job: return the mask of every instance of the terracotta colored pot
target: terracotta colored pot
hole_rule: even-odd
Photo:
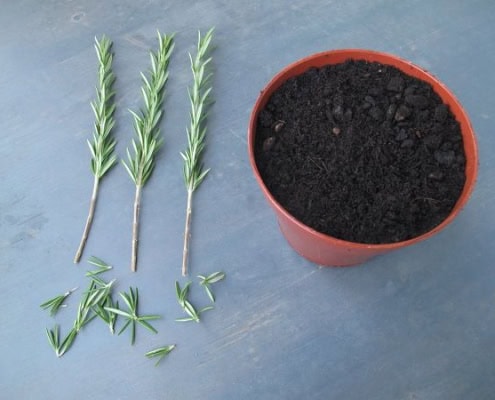
[[[318,53],[302,59],[286,67],[273,78],[261,92],[251,113],[248,131],[248,149],[251,166],[257,181],[269,203],[276,213],[280,228],[289,243],[296,251],[309,260],[318,264],[328,266],[346,266],[362,263],[374,256],[417,243],[432,236],[447,226],[458,214],[465,205],[473,190],[476,179],[478,167],[478,156],[475,135],[467,115],[459,102],[447,87],[431,74],[407,61],[385,53],[356,49],[346,49]],[[258,114],[263,109],[273,92],[277,89],[289,78],[302,74],[311,67],[320,67],[344,62],[349,59],[364,60],[393,66],[405,73],[428,83],[449,107],[460,124],[466,158],[466,181],[462,192],[455,206],[447,218],[440,224],[431,230],[419,236],[405,241],[383,244],[367,244],[351,242],[339,239],[320,233],[300,222],[285,210],[275,199],[264,184],[255,162],[254,151]]]

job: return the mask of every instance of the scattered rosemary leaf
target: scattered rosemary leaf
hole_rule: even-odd
[[[158,357],[157,362],[156,360],[155,366],[157,366],[164,357],[168,355],[171,351],[175,349],[176,345],[174,343],[173,345],[169,345],[162,347],[157,348],[146,353],[145,354],[146,357],[151,358],[149,359]]]
[[[199,280],[200,278],[200,282],[199,284],[204,287],[206,292],[208,296],[212,302],[215,302],[215,298],[213,293],[211,290],[210,285],[224,279],[225,277],[225,273],[220,271],[219,272],[215,272],[207,276],[202,275],[198,275]]]
[[[55,325],[53,329],[46,329],[46,333],[48,338],[49,343],[55,352],[57,357],[61,357],[72,345],[77,335],[76,329],[72,329],[62,342],[60,342],[60,329],[59,325]]]
[[[127,327],[131,326],[131,344],[133,345],[135,341],[136,329],[137,322],[152,332],[156,334],[157,330],[147,321],[160,319],[160,315],[138,315],[138,289],[130,287],[129,293],[125,292],[119,293],[128,308],[128,312],[117,308],[104,306],[104,309],[112,313],[117,314],[124,318],[126,321],[125,323],[118,333],[119,335],[126,330]]]
[[[81,302],[78,306],[78,309],[76,319],[74,322],[73,328],[74,328],[77,333],[97,316],[92,313],[92,308],[88,307],[86,307],[86,305]]]
[[[53,329],[50,329],[46,328],[46,334],[50,345],[57,355],[58,356],[59,349],[60,345],[59,340],[59,336],[60,328],[58,324],[56,324]]]
[[[68,291],[61,295],[55,297],[41,304],[40,307],[44,309],[50,309],[50,315],[53,316],[57,313],[60,308],[65,306],[64,302],[70,294],[76,290],[77,290],[77,287]]]
[[[182,289],[181,289],[178,281],[175,282],[176,294],[177,298],[180,305],[183,307],[188,294],[191,283],[192,282],[187,282]]]
[[[187,298],[188,293],[191,282],[186,283],[182,289],[179,284],[177,280],[175,283],[177,301],[188,317],[180,318],[176,319],[176,322],[184,322],[193,321],[199,323],[201,313],[210,310],[214,307],[209,306],[202,309],[198,311],[196,309],[190,302]]]
[[[90,285],[88,289],[85,293],[83,300],[83,304],[87,309],[94,307],[105,300],[109,295],[113,286],[115,279],[114,279],[109,282],[107,282],[96,276],[92,276]]]
[[[109,294],[102,302],[96,305],[93,309],[96,314],[107,324],[110,330],[111,334],[115,334],[115,326],[118,314],[109,311],[104,308],[109,306],[110,308],[119,309],[119,304],[117,300],[114,304],[112,298]]]
[[[58,351],[57,356],[60,357],[66,353],[70,348],[75,340],[76,337],[78,333],[79,332],[74,329],[73,327],[66,337],[62,342]]]
[[[111,265],[109,265],[98,257],[91,256],[88,260],[88,264],[89,263],[97,267],[97,270],[87,271],[85,275],[88,277],[93,277],[93,276],[101,274],[113,268]]]

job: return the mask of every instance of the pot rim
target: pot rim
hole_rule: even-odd
[[[278,72],[264,87],[260,92],[250,115],[248,130],[248,148],[249,160],[256,179],[269,203],[279,213],[303,230],[322,241],[338,246],[359,250],[366,249],[384,252],[403,247],[422,241],[436,234],[453,221],[466,204],[474,189],[477,177],[478,167],[478,152],[476,140],[472,126],[465,110],[450,89],[431,73],[409,61],[395,55],[379,51],[355,48],[337,49],[320,52],[304,57],[288,65]],[[334,62],[325,62],[325,60],[336,56],[345,60],[351,59],[358,60],[375,61],[398,68],[404,73],[421,80],[431,85],[436,93],[441,97],[443,102],[447,104],[461,126],[461,131],[466,158],[466,180],[464,187],[451,212],[439,225],[420,235],[403,241],[378,244],[369,244],[344,240],[320,232],[301,222],[285,209],[273,196],[266,186],[259,172],[254,155],[255,136],[259,111],[264,107],[273,92],[277,89],[289,78],[303,73],[313,66],[319,68],[325,65],[337,64],[344,61]],[[466,138],[470,139],[470,158],[466,149]]]

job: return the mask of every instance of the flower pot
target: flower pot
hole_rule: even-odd
[[[348,49],[318,53],[302,59],[286,67],[274,77],[261,92],[251,113],[248,130],[248,148],[250,163],[256,179],[264,195],[276,213],[281,231],[291,246],[300,254],[307,259],[315,263],[326,266],[348,266],[362,263],[374,256],[389,252],[424,240],[432,236],[444,228],[457,216],[468,200],[473,190],[477,174],[478,164],[477,146],[474,133],[467,115],[459,102],[447,87],[431,74],[409,62],[392,55],[373,51],[354,49]],[[357,243],[339,239],[319,232],[302,223],[281,206],[267,188],[261,176],[256,163],[254,151],[258,117],[274,92],[285,82],[290,78],[302,74],[312,67],[320,68],[329,65],[342,63],[350,59],[376,62],[394,67],[406,74],[429,84],[444,103],[448,105],[452,113],[460,126],[466,162],[465,167],[465,183],[459,198],[448,216],[437,226],[425,233],[410,239],[392,243],[374,244]]]

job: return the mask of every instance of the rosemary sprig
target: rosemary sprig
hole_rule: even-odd
[[[193,321],[199,323],[201,313],[214,309],[211,305],[198,310],[192,305],[188,299],[188,295],[191,282],[186,283],[182,289],[177,281],[175,283],[176,292],[176,296],[179,304],[188,316],[189,317],[179,318],[175,320],[178,322],[186,322]]]
[[[122,316],[126,321],[118,334],[120,335],[129,325],[131,328],[131,343],[133,346],[135,339],[137,322],[152,332],[156,334],[157,330],[147,321],[161,319],[160,315],[138,315],[138,289],[130,287],[129,293],[125,292],[119,293],[127,306],[128,311],[124,311],[114,307],[105,306],[104,309],[112,313]]]
[[[50,309],[50,315],[53,316],[57,313],[60,308],[65,306],[64,302],[70,294],[76,290],[77,290],[77,287],[68,291],[61,295],[59,295],[53,298],[48,300],[40,305],[41,308],[46,309]]]
[[[111,265],[109,265],[104,261],[97,257],[93,256],[92,256],[88,259],[88,263],[89,263],[97,267],[97,270],[87,271],[85,275],[88,277],[93,277],[97,275],[101,274],[113,268]]]
[[[107,37],[103,36],[100,41],[95,37],[95,48],[99,63],[98,78],[98,86],[96,89],[96,98],[91,104],[92,109],[95,116],[95,123],[92,143],[88,139],[88,144],[92,155],[91,164],[91,169],[94,176],[94,180],[88,215],[80,243],[74,258],[75,263],[79,262],[83,252],[92,224],[94,216],[100,180],[112,167],[116,162],[116,157],[114,151],[116,140],[110,135],[115,122],[114,117],[115,108],[114,97],[115,93],[112,89],[115,78],[112,69],[113,56],[111,51],[112,43]]]
[[[137,266],[139,231],[139,216],[141,204],[141,195],[142,189],[151,175],[155,164],[155,156],[163,141],[160,135],[159,123],[162,115],[162,107],[165,85],[168,79],[168,65],[174,46],[173,35],[163,35],[158,31],[159,48],[157,52],[150,52],[151,64],[150,79],[141,73],[143,84],[141,88],[146,108],[138,113],[130,111],[134,118],[134,127],[137,138],[132,140],[134,155],[127,149],[128,162],[122,161],[136,187],[133,214],[132,246],[131,261],[131,270],[136,271]]]
[[[210,285],[224,279],[225,277],[225,273],[223,272],[215,272],[207,276],[201,275],[197,275],[200,280],[199,284],[204,287],[206,292],[208,296],[212,302],[215,302],[215,298],[213,293],[211,290]]]
[[[174,343],[173,345],[169,345],[157,348],[146,353],[145,354],[146,357],[151,358],[149,359],[158,357],[158,359],[155,364],[156,367],[160,362],[160,361],[174,350],[176,346]]]
[[[180,153],[184,161],[183,173],[187,192],[186,219],[185,223],[182,270],[182,276],[187,276],[187,269],[189,246],[193,193],[201,183],[210,169],[204,170],[201,162],[201,158],[205,145],[206,128],[205,121],[207,114],[207,107],[210,102],[210,94],[212,89],[210,83],[211,73],[207,73],[206,68],[212,58],[208,56],[213,35],[214,28],[211,28],[203,38],[198,31],[198,36],[197,53],[194,59],[190,53],[189,55],[193,77],[193,86],[188,90],[191,107],[190,116],[190,125],[187,130],[188,147],[185,152]]]

